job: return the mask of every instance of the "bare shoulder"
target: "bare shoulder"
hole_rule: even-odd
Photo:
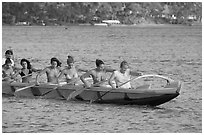
[[[132,70],[129,68],[128,67],[127,72],[131,72]]]
[[[83,75],[87,76],[94,75],[95,74],[95,70],[93,69],[92,69],[88,71]]]
[[[65,73],[69,70],[66,68],[61,70],[62,73]]]
[[[90,69],[90,73],[93,75],[97,74],[97,73],[96,69],[92,69],[91,71]]]
[[[105,70],[105,72],[113,72],[117,70],[112,68],[106,67]]]
[[[116,70],[112,72],[111,76],[114,77],[115,77],[118,72],[118,70]]]
[[[47,72],[51,71],[51,67],[49,66],[50,67],[46,67],[40,72]]]
[[[44,70],[51,70],[51,66],[47,66],[49,67],[45,67]]]

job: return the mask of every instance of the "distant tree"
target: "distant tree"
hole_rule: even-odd
[[[35,23],[39,20],[50,21],[55,18],[59,22],[68,23],[89,22],[92,18],[97,16],[101,19],[119,19],[123,23],[133,23],[139,19],[143,19],[160,20],[161,14],[174,15],[178,18],[186,18],[190,15],[196,16],[200,21],[202,17],[202,2],[2,2],[2,19],[3,23],[9,23],[21,21],[27,21]]]

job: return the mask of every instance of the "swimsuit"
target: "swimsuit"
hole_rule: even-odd
[[[4,65],[6,60],[6,58],[2,58],[2,65]],[[14,61],[11,59],[10,59],[12,63],[11,66],[14,66]]]
[[[69,80],[73,78],[77,78],[79,76],[77,75],[79,74],[75,73],[71,75],[70,74],[66,74],[66,78]]]
[[[22,70],[19,74],[22,76],[26,76],[23,72]],[[32,70],[30,68],[28,74],[32,74]]]
[[[129,70],[128,72],[127,70],[124,74],[119,71],[114,71],[115,77],[116,87],[118,87],[122,84],[130,80]],[[121,86],[121,88],[131,88],[130,82],[127,83]]]

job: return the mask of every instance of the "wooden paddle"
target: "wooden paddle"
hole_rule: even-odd
[[[15,92],[17,92],[30,88],[35,86],[37,84],[33,84],[22,88],[17,89]]]
[[[18,80],[19,79],[23,79],[24,78],[32,75],[32,73],[27,75],[26,75],[19,78],[16,79]],[[12,78],[10,77],[6,77],[1,80],[4,81],[5,79]],[[9,82],[11,83],[15,81],[15,79],[13,79]]]
[[[81,77],[77,77],[76,79],[68,83],[62,85],[58,85],[52,89],[48,91],[41,95],[42,96],[43,96],[49,93],[54,90],[56,90],[60,87],[66,85],[68,85],[72,83],[74,83]],[[62,96],[58,90],[57,92],[58,94],[65,99],[66,99],[63,95]]]
[[[41,96],[44,96],[54,90],[56,90],[60,87],[65,86],[63,85],[67,85],[68,84],[64,84],[62,85],[58,85],[52,89],[42,94]],[[65,99],[66,99],[58,90],[57,92],[59,95],[61,97]]]
[[[173,80],[167,77],[162,76],[158,75],[154,75],[152,74],[150,75],[144,75],[137,77],[135,77],[125,82],[118,86],[119,87],[120,87],[131,81],[136,79],[136,80],[141,78],[150,77],[157,77],[162,78],[166,80],[168,81],[166,82],[172,81],[173,81]]]
[[[3,81],[12,77],[8,76],[3,78],[2,77],[2,81]]]
[[[35,86],[37,84],[33,84],[22,88],[17,89],[15,92],[17,92],[30,88]],[[23,76],[20,78],[18,79],[23,79],[23,78],[33,75],[31,74],[33,73],[29,74],[25,76]],[[11,84],[14,80],[11,82],[10,82]]]
[[[28,89],[29,88],[36,86],[36,84],[34,84],[21,88],[18,89],[14,92],[17,92]],[[59,86],[57,86],[52,89],[56,89],[61,86],[63,85],[61,85]]]
[[[72,99],[83,92],[84,90],[92,88],[99,85],[100,84],[101,84],[107,81],[108,80],[103,80],[105,81],[102,81],[92,85],[91,87],[87,88],[78,89],[78,90],[72,92],[72,94],[71,92],[67,98],[67,100],[71,100]]]
[[[26,75],[19,78],[17,78],[17,80],[25,78],[32,75],[32,73],[27,75]]]

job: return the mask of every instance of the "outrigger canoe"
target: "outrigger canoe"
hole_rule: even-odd
[[[21,97],[35,98],[38,97],[48,99],[62,99],[66,100],[69,96],[72,93],[76,91],[82,90],[82,92],[74,98],[74,100],[87,101],[89,101],[97,103],[104,103],[125,104],[146,105],[155,106],[160,105],[169,101],[177,97],[180,93],[181,86],[181,82],[179,81],[175,81],[169,78],[163,76],[157,75],[146,75],[138,77],[138,79],[145,78],[155,78],[155,77],[164,79],[167,83],[163,87],[159,88],[150,88],[149,85],[145,85],[131,89],[127,89],[121,88],[113,89],[109,87],[92,87],[88,89],[83,87],[83,85],[64,85],[62,86],[45,84],[41,84],[38,86],[34,86],[33,84],[19,83],[15,82],[11,83],[2,82],[2,93],[3,95],[7,95]]]

